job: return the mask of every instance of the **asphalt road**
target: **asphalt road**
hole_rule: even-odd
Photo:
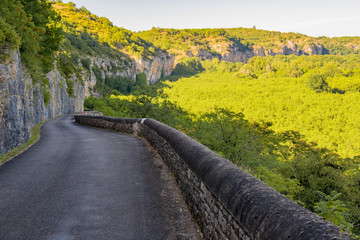
[[[130,136],[75,124],[72,116],[65,116],[45,123],[42,128],[40,141],[25,152],[0,167],[0,240],[32,239],[37,240],[120,239],[198,239],[197,230],[192,222],[176,187],[165,166],[154,157],[145,143],[140,139]]]

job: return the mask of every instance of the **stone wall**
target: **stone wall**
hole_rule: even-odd
[[[157,151],[172,171],[192,214],[201,228],[206,239],[264,239],[269,240],[274,239],[317,239],[351,239],[346,233],[342,233],[339,227],[333,225],[311,212],[306,210],[266,185],[259,180],[244,172],[227,160],[213,152],[203,145],[182,133],[166,125],[151,119],[124,119],[99,116],[95,117],[87,116],[75,116],[76,123],[128,133],[144,137]]]

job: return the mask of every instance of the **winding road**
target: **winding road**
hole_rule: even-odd
[[[67,240],[92,239],[96,240],[105,239],[199,239],[198,231],[189,214],[174,182],[166,168],[143,141],[135,137],[74,124],[73,116],[64,116],[45,123],[42,128],[40,140],[28,150],[0,167],[0,240],[32,240]]]

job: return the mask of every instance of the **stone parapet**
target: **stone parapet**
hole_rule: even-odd
[[[286,197],[278,193],[259,180],[243,171],[226,159],[220,156],[198,142],[184,134],[166,125],[151,119],[114,118],[101,116],[75,116],[76,123],[128,133],[143,137],[154,147],[173,173],[193,216],[199,225],[206,239],[264,239],[268,240],[289,239],[304,239],[308,240],[333,239],[351,239],[347,233],[342,232],[340,228],[298,205]]]

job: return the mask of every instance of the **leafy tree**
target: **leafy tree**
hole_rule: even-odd
[[[204,70],[198,58],[194,57],[192,58],[186,58],[184,59],[176,65],[174,69],[172,74],[175,75],[186,75],[190,74],[190,75],[198,73]]]
[[[90,70],[91,64],[91,60],[87,58],[83,58],[85,59],[81,59],[81,63],[83,67],[84,68],[88,70],[89,72]]]
[[[0,49],[4,56],[2,56],[3,60],[7,57],[8,54],[5,55],[5,49],[13,50],[17,49],[20,45],[20,41],[21,39],[19,35],[11,25],[6,22],[5,21],[1,16],[0,19]]]
[[[97,80],[97,81],[101,82],[105,82],[104,81],[101,70],[99,68],[97,65],[94,65],[92,68],[92,72],[93,72]]]
[[[59,48],[59,44],[63,37],[61,27],[59,23],[60,17],[53,9],[50,3],[46,1],[42,1],[32,0],[33,1],[17,0],[12,1],[8,0],[3,0],[0,12],[2,20],[0,22],[4,27],[5,32],[1,35],[8,35],[8,37],[3,37],[3,43],[6,38],[11,49],[20,48],[22,60],[26,65],[34,80],[38,80],[44,71],[45,72],[52,70],[55,53]],[[11,35],[14,38],[9,41]]]
[[[140,73],[136,75],[136,84],[139,85],[145,86],[147,83],[147,77],[145,73]]]
[[[329,90],[328,84],[326,80],[326,75],[322,74],[313,74],[309,76],[307,82],[306,81],[306,86],[317,93],[327,91]]]
[[[55,51],[59,50],[59,44],[63,38],[63,34],[61,24],[60,25],[61,17],[55,11],[52,7],[51,3],[47,1],[43,0],[20,0],[24,7],[24,9],[29,17],[31,18],[35,25],[34,30],[39,32],[40,42],[40,50],[39,55],[43,58],[42,60],[45,67],[46,65],[46,71],[52,68],[54,53]]]

